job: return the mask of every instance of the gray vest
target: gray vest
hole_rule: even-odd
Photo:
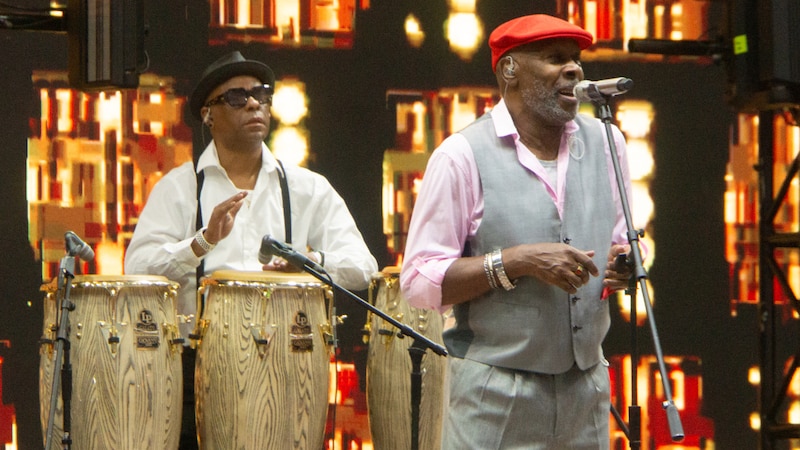
[[[482,255],[495,249],[536,242],[567,242],[580,250],[595,250],[594,261],[602,275],[593,278],[574,295],[530,277],[518,279],[517,288],[511,291],[496,289],[476,299],[453,306],[457,326],[445,332],[445,342],[452,355],[507,368],[553,374],[566,372],[575,362],[582,370],[597,364],[603,357],[601,345],[610,325],[608,301],[601,300],[602,280],[616,218],[604,146],[605,135],[599,120],[579,115],[575,119],[580,128],[575,137],[583,141],[583,156],[578,149],[570,159],[566,180],[565,203],[562,220],[542,181],[519,163],[512,137],[497,138],[489,112],[461,131],[471,146],[480,176],[485,206],[483,217],[476,236],[467,243],[471,255]]]

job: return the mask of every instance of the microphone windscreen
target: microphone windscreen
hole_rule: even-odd
[[[272,243],[271,244],[272,239],[269,235],[265,235],[262,239],[262,241],[259,252],[258,257],[259,262],[263,264],[268,264],[271,260],[273,255],[274,255]]]
[[[67,250],[72,256],[76,255],[85,261],[92,261],[96,255],[91,247],[72,231],[68,231],[65,233],[65,237],[67,244]]]

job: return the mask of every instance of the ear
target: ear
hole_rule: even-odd
[[[504,79],[508,80],[516,77],[516,64],[512,56],[508,55],[503,58],[501,63],[502,69],[502,74]]]

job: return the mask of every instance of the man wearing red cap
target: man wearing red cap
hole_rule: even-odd
[[[450,397],[443,433],[443,449],[608,449],[610,398],[608,372],[601,345],[610,323],[608,302],[601,293],[626,287],[631,273],[613,269],[615,256],[628,251],[625,222],[606,136],[601,121],[578,114],[579,101],[573,95],[573,87],[584,78],[579,54],[593,43],[592,34],[563,20],[545,15],[529,15],[512,20],[496,28],[489,38],[493,67],[503,99],[489,112],[443,142],[430,159],[412,217],[401,276],[401,289],[411,305],[444,311],[452,307],[456,325],[444,333],[450,356]],[[615,126],[613,133],[627,192],[630,187],[624,138]]]

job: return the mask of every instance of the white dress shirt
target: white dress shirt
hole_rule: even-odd
[[[236,217],[231,233],[206,255],[197,257],[191,247],[196,231],[196,175],[192,163],[188,162],[172,170],[155,185],[141,213],[125,257],[125,273],[130,274],[161,275],[182,285],[177,300],[178,313],[184,315],[196,314],[196,268],[203,258],[206,275],[218,270],[262,271],[258,256],[262,239],[266,234],[285,243],[284,216],[277,161],[264,143],[262,151],[262,165],[254,189],[250,191]],[[336,283],[347,289],[359,290],[368,287],[372,275],[378,268],[343,200],[323,176],[303,168],[284,165],[290,193],[292,232],[292,247],[301,253],[311,249],[324,253],[324,267]],[[239,192],[220,163],[213,140],[200,157],[196,170],[204,170],[205,178],[201,195],[203,223],[207,223],[215,206]],[[192,330],[192,323],[181,326],[184,337]]]

